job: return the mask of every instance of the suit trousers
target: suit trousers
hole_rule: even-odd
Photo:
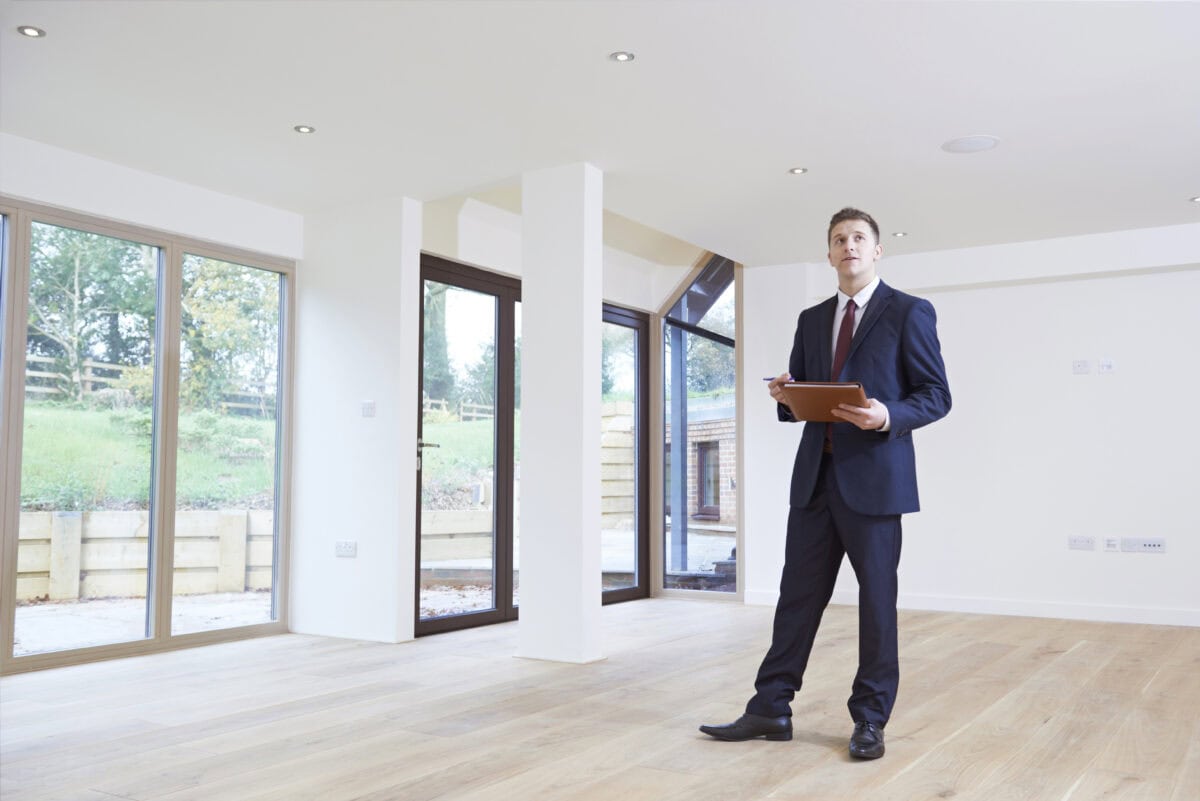
[[[897,575],[902,539],[900,515],[865,515],[848,508],[839,490],[829,454],[823,454],[814,493],[807,507],[791,507],[788,521],[785,560],[773,627],[772,643],[760,667],[755,682],[756,693],[747,704],[746,712],[772,717],[791,716],[790,702],[800,687],[824,609],[831,597],[844,554],[848,556],[859,583],[859,663],[848,704],[852,720],[870,722],[882,728],[888,721],[896,696],[899,677],[896,605],[898,588]]]

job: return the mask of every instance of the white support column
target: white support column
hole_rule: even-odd
[[[600,640],[601,578],[600,545],[600,402],[602,284],[602,172],[586,163],[527,172],[523,177],[521,383],[520,612],[518,656],[579,663],[602,659]]]

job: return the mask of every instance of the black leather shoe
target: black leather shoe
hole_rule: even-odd
[[[849,742],[849,753],[851,757],[862,759],[876,759],[882,757],[885,751],[883,730],[874,724],[867,722],[856,722],[854,731]]]
[[[741,741],[763,737],[768,740],[785,741],[792,739],[792,726],[790,717],[767,717],[747,713],[729,725],[700,725],[700,731],[720,740],[731,741]]]

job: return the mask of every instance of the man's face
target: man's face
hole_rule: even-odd
[[[843,221],[837,224],[830,233],[828,258],[830,263],[838,272],[839,284],[844,290],[849,287],[860,289],[873,280],[876,272],[875,262],[882,256],[882,246],[878,244],[868,223],[862,220],[853,219]]]

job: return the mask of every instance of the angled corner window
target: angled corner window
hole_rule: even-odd
[[[732,478],[736,473],[736,354],[734,336],[736,325],[734,262],[721,256],[712,256],[693,282],[668,312],[664,321],[664,588],[736,592],[737,489]]]

